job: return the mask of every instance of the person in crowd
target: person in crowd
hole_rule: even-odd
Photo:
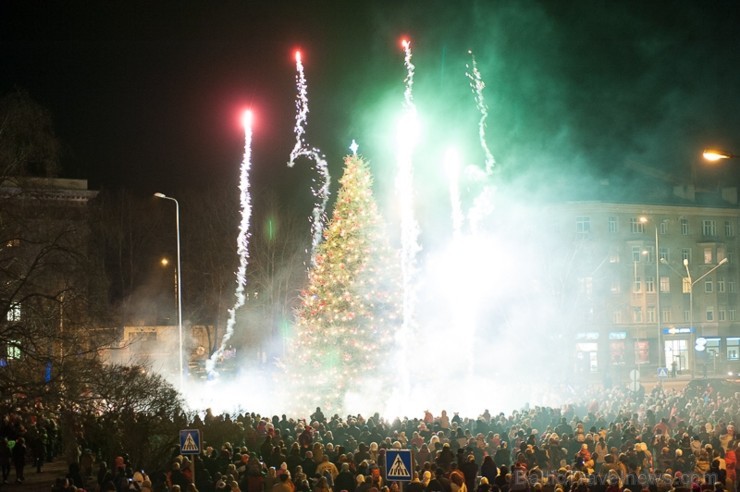
[[[25,479],[24,472],[26,461],[27,448],[23,437],[19,437],[15,442],[11,452],[12,460],[14,465],[16,476],[16,483],[23,483]]]

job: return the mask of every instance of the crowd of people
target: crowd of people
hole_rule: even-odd
[[[508,414],[485,411],[473,418],[442,412],[385,420],[379,415],[325,416],[319,407],[306,419],[243,413],[236,415],[194,415],[189,427],[202,430],[203,442],[198,454],[186,455],[176,449],[165,470],[144,470],[130,462],[126,454],[100,460],[93,470],[94,456],[70,467],[70,473],[55,484],[52,491],[159,492],[395,492],[405,489],[409,492],[738,492],[737,472],[740,443],[735,424],[740,413],[740,393],[722,395],[710,384],[698,391],[665,391],[660,385],[647,394],[634,394],[624,388],[615,387],[590,394],[579,403],[560,406],[523,408]],[[413,457],[410,482],[387,481],[385,456],[388,449],[410,449]],[[223,428],[233,429],[224,437]]]

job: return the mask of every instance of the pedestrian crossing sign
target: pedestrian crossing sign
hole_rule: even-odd
[[[196,455],[201,453],[201,437],[199,429],[185,429],[180,431],[179,435],[180,445],[180,453],[183,455]]]
[[[412,477],[412,463],[411,450],[405,449],[395,449],[393,450],[386,450],[385,464],[386,466],[386,479],[393,481],[411,481]]]
[[[668,377],[668,369],[665,367],[659,367],[657,370],[657,376],[660,377],[664,377],[662,378]]]

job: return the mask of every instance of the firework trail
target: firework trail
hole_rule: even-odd
[[[445,161],[445,165],[448,176],[452,218],[453,234],[454,239],[459,239],[461,234],[464,217],[462,210],[459,185],[460,165],[460,161],[459,157],[454,149],[449,149],[446,155]]]
[[[248,256],[249,228],[251,213],[251,204],[249,190],[249,172],[251,164],[252,118],[251,111],[246,111],[243,120],[245,131],[245,146],[244,155],[240,170],[240,182],[239,186],[240,192],[241,218],[237,240],[237,251],[240,261],[236,276],[235,304],[233,308],[228,311],[229,315],[225,332],[219,348],[206,363],[206,368],[210,377],[214,375],[216,362],[223,358],[227,344],[233,334],[236,321],[236,312],[245,304],[245,288],[247,279],[246,275],[248,263]]]
[[[295,56],[297,73],[296,78],[297,91],[296,102],[296,121],[294,129],[296,140],[294,147],[291,152],[288,166],[293,167],[297,158],[303,156],[313,160],[316,169],[323,179],[322,184],[318,187],[312,187],[312,192],[317,200],[314,207],[312,215],[313,216],[311,229],[312,235],[312,242],[311,261],[314,261],[316,249],[322,237],[326,216],[325,212],[329,197],[330,179],[327,162],[320,150],[307,145],[304,139],[305,129],[309,110],[308,106],[307,87],[300,51],[297,51]]]
[[[413,201],[413,165],[412,158],[418,132],[418,126],[416,108],[413,99],[413,86],[414,66],[411,61],[411,56],[410,42],[405,39],[402,43],[405,55],[404,64],[406,69],[403,114],[398,130],[398,171],[396,182],[401,219],[401,259],[403,290],[403,325],[398,334],[400,360],[401,368],[405,368],[407,350],[412,333],[415,307],[415,284],[416,256],[420,248],[418,241],[419,229],[414,214]],[[401,382],[403,396],[408,396],[410,389],[410,382],[408,378],[408,371],[404,369],[398,372],[404,378]]]
[[[479,122],[479,138],[481,146],[485,154],[485,169],[487,176],[492,173],[495,162],[493,155],[487,145],[485,135],[486,121],[488,117],[488,109],[484,101],[483,92],[485,85],[478,69],[474,54],[469,50],[468,52],[471,56],[471,64],[466,66],[467,69],[466,74],[469,80],[471,89],[475,97],[476,105],[481,115]]]

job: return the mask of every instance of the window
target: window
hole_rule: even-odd
[[[645,284],[645,288],[647,293],[654,293],[655,291],[655,281],[654,277],[646,277]]]
[[[702,221],[702,229],[704,237],[714,237],[717,235],[716,224],[716,220],[706,219]]]
[[[659,232],[661,235],[665,235],[667,232],[667,224],[668,226],[667,220],[661,220],[659,224]]]
[[[656,313],[656,308],[651,306],[647,308],[647,322],[652,323],[653,323],[657,322]]]
[[[661,276],[660,279],[660,292],[665,293],[671,292],[670,291],[670,277],[666,276]]]
[[[736,317],[736,310],[734,309],[728,309],[728,313],[727,311],[729,321],[735,321]]]
[[[740,360],[740,337],[728,337],[726,341],[727,343],[727,361],[731,360],[735,361]]]
[[[612,319],[613,317],[613,322],[617,324],[620,323],[622,323],[622,313],[620,310],[616,310],[613,312]]]
[[[11,239],[6,242],[5,246],[9,248],[15,247],[19,247],[20,245],[20,239],[14,238],[16,239]]]
[[[704,285],[705,289],[705,293],[712,293],[713,291],[713,284],[712,280],[705,280],[705,284]]]
[[[724,309],[720,308],[718,311],[718,321],[726,321],[726,312]]]
[[[684,310],[683,315],[683,321],[686,322],[691,322],[691,311],[689,310]]]
[[[20,303],[12,303],[9,307],[6,316],[6,320],[10,322],[16,322],[21,320],[21,307]]]
[[[593,283],[591,277],[579,277],[578,280],[579,289],[579,293],[589,298],[592,296],[593,290]]]
[[[662,322],[669,323],[673,322],[672,321],[672,317],[671,310],[670,308],[662,308],[661,318]]]
[[[20,345],[19,341],[15,340],[9,340],[7,347],[7,359],[19,359],[21,356],[21,352]]]
[[[720,338],[707,338],[706,349],[706,353],[710,360],[716,358],[719,354],[720,342]]]
[[[619,253],[618,251],[612,251],[610,254],[609,259],[610,263],[618,263],[620,262],[620,258]]]
[[[668,248],[662,247],[660,247],[659,252],[659,261],[664,261],[668,262],[669,260],[669,252]]]
[[[689,224],[687,219],[683,218],[680,221],[681,230],[681,234],[684,235],[689,235]]]
[[[654,252],[654,248],[651,246],[647,246],[642,252],[643,256],[645,256],[648,263],[653,263],[655,258]]]
[[[704,257],[704,262],[705,264],[709,264],[713,263],[713,251],[711,246],[706,246],[708,247],[704,247],[703,253]]]
[[[714,307],[712,306],[707,306],[706,309],[706,321],[714,321]]]
[[[717,246],[717,261],[719,262],[723,260],[726,256],[726,250],[724,246]]]
[[[692,285],[691,287],[691,282],[687,277],[683,277],[682,282],[682,293],[687,294],[691,293]]]
[[[632,246],[632,258],[633,262],[640,262],[641,260],[642,252],[640,247],[638,246]]]
[[[645,230],[644,225],[644,223],[640,221],[640,219],[636,217],[632,217],[630,220],[631,232],[634,234],[643,234]]]
[[[636,323],[642,323],[643,318],[642,313],[642,309],[639,307],[633,307],[632,310],[632,314],[633,322]]]
[[[615,294],[619,294],[621,292],[621,288],[620,283],[618,278],[616,278],[612,280],[610,289],[611,293]]]
[[[726,283],[728,284],[728,289],[730,293],[736,293],[736,283],[734,280],[730,280]]]
[[[682,248],[681,252],[681,256],[682,262],[683,264],[683,260],[688,260],[690,263],[691,259],[691,249],[687,248]]]
[[[617,233],[618,231],[618,222],[616,217],[612,216],[608,217],[608,229],[609,233]]]
[[[727,220],[724,222],[725,232],[725,236],[728,237],[734,237],[734,226],[732,222],[733,221]]]
[[[634,281],[633,288],[633,293],[638,293],[642,292],[642,283],[641,278],[636,276]]]
[[[725,291],[725,280],[722,276],[722,278],[718,278],[717,283],[717,289],[719,293],[724,293]]]
[[[591,232],[590,223],[590,217],[580,216],[582,217],[576,217],[576,232],[579,236],[583,236],[587,235]]]

